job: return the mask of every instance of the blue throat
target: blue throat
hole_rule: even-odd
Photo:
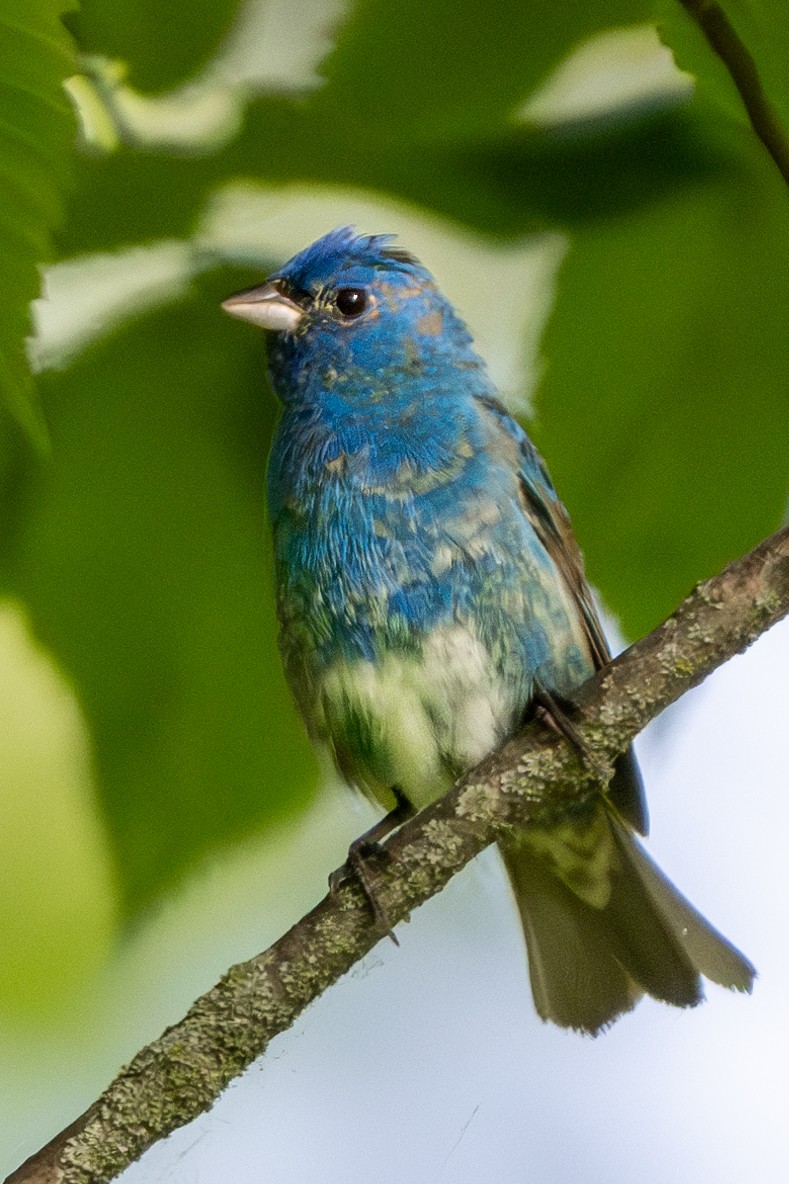
[[[467,329],[443,298],[436,313],[436,291],[423,313],[420,296],[410,301],[410,332],[391,339],[388,333],[367,334],[349,338],[311,327],[309,349],[297,335],[271,334],[269,342],[269,367],[272,384],[285,406],[275,442],[269,471],[269,498],[274,516],[287,496],[300,498],[318,494],[315,483],[381,490],[396,495],[402,485],[416,490],[455,467],[476,419],[473,396],[494,394],[483,362],[474,351]],[[437,317],[442,332],[435,331]]]

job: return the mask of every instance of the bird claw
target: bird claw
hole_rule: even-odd
[[[552,731],[567,740],[577,752],[585,765],[597,774],[602,783],[610,779],[610,769],[602,765],[590,749],[584,738],[568,714],[563,704],[545,688],[535,680],[532,699],[535,716]]]
[[[369,864],[373,861],[388,861],[390,856],[378,842],[363,836],[350,846],[346,863],[329,875],[329,889],[331,894],[336,894],[344,883],[354,878],[358,883],[372,913],[376,926],[388,935],[395,945],[400,945],[387,914],[378,900]]]

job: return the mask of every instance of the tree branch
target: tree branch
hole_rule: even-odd
[[[769,153],[784,179],[789,186],[789,143],[777,115],[763,90],[755,60],[739,37],[723,9],[713,0],[678,0],[701,30],[712,50],[724,63],[740,95],[755,133]]]
[[[579,689],[577,723],[592,758],[583,765],[568,743],[537,724],[530,725],[459,782],[449,793],[403,827],[386,846],[392,858],[380,872],[376,892],[393,924],[442,889],[449,879],[482,849],[514,827],[550,820],[600,789],[600,778],[610,775],[611,763],[646,723],[789,612],[789,526],[718,575],[699,585],[668,620]],[[136,1055],[85,1114],[8,1178],[7,1184],[96,1184],[112,1179],[156,1141],[209,1108],[228,1083],[263,1053],[272,1038],[292,1025],[303,1009],[359,961],[382,938],[357,885],[350,881],[335,895],[328,896],[267,951],[230,969],[221,981],[193,1004],[185,1018]]]

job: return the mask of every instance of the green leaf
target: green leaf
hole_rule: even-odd
[[[504,3],[479,22],[476,8],[471,26],[462,22],[463,12],[441,0],[400,5],[367,0],[356,7],[325,66],[328,82],[309,96],[261,95],[248,105],[246,123],[236,139],[211,156],[143,155],[129,146],[107,158],[85,158],[80,164],[77,189],[61,244],[64,253],[107,249],[139,239],[189,235],[217,183],[237,175],[268,182],[306,181],[357,186],[393,193],[488,232],[506,236],[588,217],[590,213],[652,200],[656,190],[684,183],[709,166],[709,153],[673,97],[614,121],[597,120],[575,127],[538,129],[515,118],[521,104],[583,37],[615,22],[642,20],[647,7],[638,0],[612,0],[604,5],[570,4],[555,10],[550,21],[536,4]],[[429,143],[424,152],[414,151],[418,138]],[[426,70],[422,58],[436,58]]]
[[[747,116],[737,89],[725,64],[711,48],[703,32],[678,0],[657,0],[655,17],[659,34],[664,42],[672,51],[675,61],[679,68],[694,76],[704,96],[720,107],[721,111],[730,117],[742,122],[747,122]]]
[[[644,0],[603,0],[592,5],[585,0],[571,0],[548,11],[538,0],[503,0],[482,10],[477,0],[399,0],[359,0],[324,70],[328,84],[316,95],[316,104],[341,114],[346,123],[373,125],[386,140],[408,141],[416,134],[432,139],[476,136],[501,127],[536,87],[570,50],[591,33],[616,25],[634,24],[648,20],[652,6]]]
[[[755,5],[752,0],[727,0],[726,11],[740,38],[755,61],[764,92],[779,114],[786,134],[789,127],[789,78],[786,65],[789,61],[789,7],[781,0],[761,0]]]
[[[730,160],[709,139],[686,108],[651,111],[615,123],[552,131],[517,126],[473,144],[438,146],[421,155],[416,168],[412,152],[381,153],[369,138],[346,134],[307,107],[282,98],[260,100],[249,109],[244,133],[223,151],[209,158],[141,157],[127,147],[107,158],[81,160],[68,223],[59,240],[64,256],[154,238],[189,238],[217,183],[239,176],[268,183],[307,182],[346,186],[392,194],[488,233],[510,237],[549,227],[562,228],[650,203],[664,191],[697,182],[709,173],[730,167]]]
[[[28,623],[16,605],[0,601],[0,809],[3,849],[0,865],[0,1018],[9,1013],[12,1025],[22,1019],[38,1023],[48,1011],[62,1014],[68,1000],[97,974],[108,956],[115,933],[115,888],[109,844],[96,815],[89,738],[71,687],[29,635]]]
[[[514,126],[502,128],[501,133],[466,144],[434,144],[415,168],[412,151],[381,152],[373,139],[349,133],[343,144],[332,143],[330,127],[322,122],[325,112],[302,112],[288,103],[260,103],[250,110],[245,136],[230,152],[236,174],[244,165],[246,177],[285,182],[296,180],[352,185],[391,193],[489,233],[508,237],[548,227],[563,227],[652,201],[661,190],[696,182],[703,173],[729,166],[719,151],[702,137],[696,123],[683,109],[645,113],[613,123],[601,121],[588,126],[545,130]],[[262,170],[254,147],[265,138],[270,151]]]
[[[71,42],[60,21],[60,14],[70,6],[68,0],[6,0],[0,13],[0,186],[4,196],[0,212],[0,254],[3,260],[3,281],[0,291],[0,391],[13,416],[40,445],[47,439],[25,357],[24,341],[31,328],[29,304],[40,292],[38,265],[50,257],[50,232],[61,217],[62,193],[69,174],[70,151],[75,131],[74,121],[61,83],[74,69]]]
[[[723,0],[717,7],[722,13],[742,46],[736,52],[739,63],[748,71],[750,57],[758,75],[758,85],[782,121],[785,135],[789,132],[789,75],[786,70],[789,59],[789,8],[784,0]],[[727,112],[743,120],[747,118],[744,106],[726,65],[709,43],[701,29],[677,0],[661,0],[657,7],[659,33],[672,49],[678,65],[696,76],[703,91],[723,106]]]
[[[11,592],[27,606],[36,633],[76,685],[95,742],[104,817],[115,851],[127,908],[138,909],[206,851],[303,806],[314,778],[313,760],[289,699],[276,650],[267,529],[264,516],[264,470],[275,404],[265,387],[261,334],[227,322],[218,300],[239,283],[225,274],[205,293],[132,325],[87,353],[66,372],[43,375],[41,384],[53,441],[53,457],[47,469],[30,473],[18,496],[26,510],[3,563]]]
[[[79,11],[68,21],[82,52],[119,59],[129,64],[131,81],[136,88],[149,91],[165,90],[197,73],[207,62],[228,30],[238,9],[238,0],[190,0],[190,4],[164,3],[159,0],[81,0]]]
[[[734,128],[728,140],[735,168],[623,218],[592,226],[577,235],[560,279],[558,300],[545,343],[548,365],[533,430],[572,516],[587,557],[589,574],[632,637],[640,635],[668,613],[695,583],[752,546],[780,524],[789,492],[786,442],[789,437],[789,340],[785,331],[789,313],[789,196],[767,157],[746,129]]]

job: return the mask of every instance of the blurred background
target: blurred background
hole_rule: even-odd
[[[91,1102],[120,1066],[235,962],[263,949],[323,895],[327,875],[372,816],[317,766],[289,701],[276,652],[263,474],[276,404],[267,386],[262,335],[220,314],[219,303],[337,224],[400,235],[463,312],[508,404],[529,426],[565,499],[619,645],[655,626],[692,586],[780,526],[787,511],[789,193],[749,125],[724,69],[675,1],[544,4],[506,0],[484,13],[464,0],[173,0],[84,0],[78,11],[54,0],[18,0],[0,18],[7,53],[0,62],[0,172],[9,194],[0,218],[6,273],[0,309],[0,1173],[8,1172]],[[131,1182],[339,1181],[364,1172],[386,1181],[606,1181],[785,1180],[788,951],[785,730],[789,629],[781,625],[647,730],[639,746],[653,813],[652,851],[688,895],[755,961],[761,975],[751,1000],[713,989],[704,1008],[684,1014],[647,1002],[596,1042],[543,1026],[533,1013],[519,928],[494,856],[487,853],[422,910],[321,1000],[203,1118],[156,1147],[125,1174]],[[777,0],[752,6],[728,0],[724,7],[753,56],[780,124],[789,125],[789,17]]]

